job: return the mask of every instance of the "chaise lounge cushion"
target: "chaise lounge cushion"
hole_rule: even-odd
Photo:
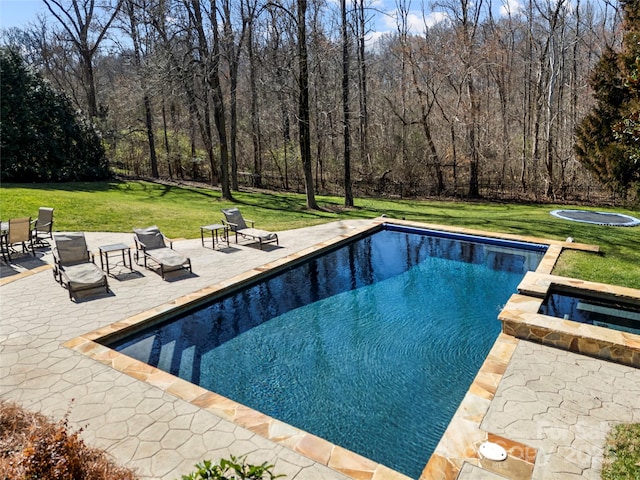
[[[156,262],[162,264],[166,272],[175,268],[181,268],[188,260],[186,257],[171,249],[171,248],[166,247],[164,248],[159,248],[153,249],[153,251],[149,253],[149,256],[153,258]]]
[[[64,267],[63,273],[66,277],[68,282],[72,290],[86,289],[90,289],[94,287],[101,287],[105,285],[104,274],[102,270],[92,263],[83,263]]]
[[[260,229],[252,228],[246,227],[248,228],[239,229],[239,233],[243,235],[249,236],[264,241],[272,240],[277,238],[277,234]]]

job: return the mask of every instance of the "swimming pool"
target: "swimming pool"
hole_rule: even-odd
[[[388,227],[384,230],[262,281],[200,309],[108,346],[336,443],[413,477],[418,476],[501,328],[495,317],[528,268],[534,270],[546,247],[484,239]]]

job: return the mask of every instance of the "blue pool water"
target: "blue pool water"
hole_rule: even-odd
[[[117,350],[335,443],[417,479],[501,329],[497,314],[528,269],[535,269],[545,251],[540,246],[517,250],[491,239],[489,244],[410,232],[385,229],[243,290],[209,305],[109,346]]]

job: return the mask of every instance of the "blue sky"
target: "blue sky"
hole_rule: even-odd
[[[48,11],[42,0],[0,0],[0,28],[8,28],[15,27],[24,28],[31,22],[35,21],[40,13],[46,14]],[[412,5],[413,12],[409,18],[409,23],[412,30],[422,31],[423,22],[420,10],[420,0],[413,0]],[[389,16],[379,15],[376,28],[379,32],[392,31],[396,29],[394,16]],[[372,5],[382,11],[389,10],[384,6],[390,4],[394,10],[394,1],[385,0],[373,0]]]
[[[36,20],[38,14],[43,13],[47,11],[45,4],[42,0],[0,0],[0,28],[18,27],[23,28],[31,22]]]
[[[24,28],[31,22],[35,21],[40,13],[44,14],[48,12],[43,0],[0,0],[0,28],[6,28],[15,27]],[[412,0],[408,19],[409,29],[415,33],[421,33],[424,29],[424,24],[432,25],[446,17],[443,13],[437,11],[433,12],[427,11],[425,20],[421,11],[423,1],[427,8],[431,2],[427,0]],[[395,0],[372,0],[370,4],[381,11],[386,11],[390,15],[378,15],[375,28],[377,32],[372,34],[373,39],[386,31],[396,32],[394,9],[395,11]],[[498,14],[504,14],[506,10],[510,9],[512,13],[516,13],[520,4],[520,0],[494,0]]]

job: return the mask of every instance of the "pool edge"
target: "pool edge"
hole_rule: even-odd
[[[218,284],[210,286],[65,342],[64,346],[156,387],[245,428],[352,478],[377,480],[384,479],[409,479],[402,474],[329,442],[216,394],[112,350],[100,344],[97,340],[127,333],[143,325],[148,327],[149,318],[159,318],[195,306],[214,293],[218,294],[241,285],[254,279],[256,275],[265,275],[293,262],[300,262],[330,248],[335,248],[356,237],[366,235],[378,229],[385,223],[393,223],[450,232],[550,245],[537,270],[542,272],[551,271],[563,249],[568,248],[594,252],[599,251],[597,246],[579,244],[517,235],[483,231],[459,227],[453,227],[381,217],[373,220],[369,226],[362,227],[243,273]],[[491,378],[494,385],[493,394],[501,378],[492,355],[497,344],[497,340],[459,407],[458,412],[473,411],[464,400],[468,398],[484,398],[488,391],[484,379]],[[446,462],[454,466],[455,476],[427,476],[431,464],[441,457],[438,452],[439,442],[420,479],[454,479],[462,464],[459,460],[472,461],[474,457],[467,456],[468,445],[463,446],[461,451],[447,451]],[[453,419],[442,438],[452,429]],[[449,434],[459,437],[459,433]]]

